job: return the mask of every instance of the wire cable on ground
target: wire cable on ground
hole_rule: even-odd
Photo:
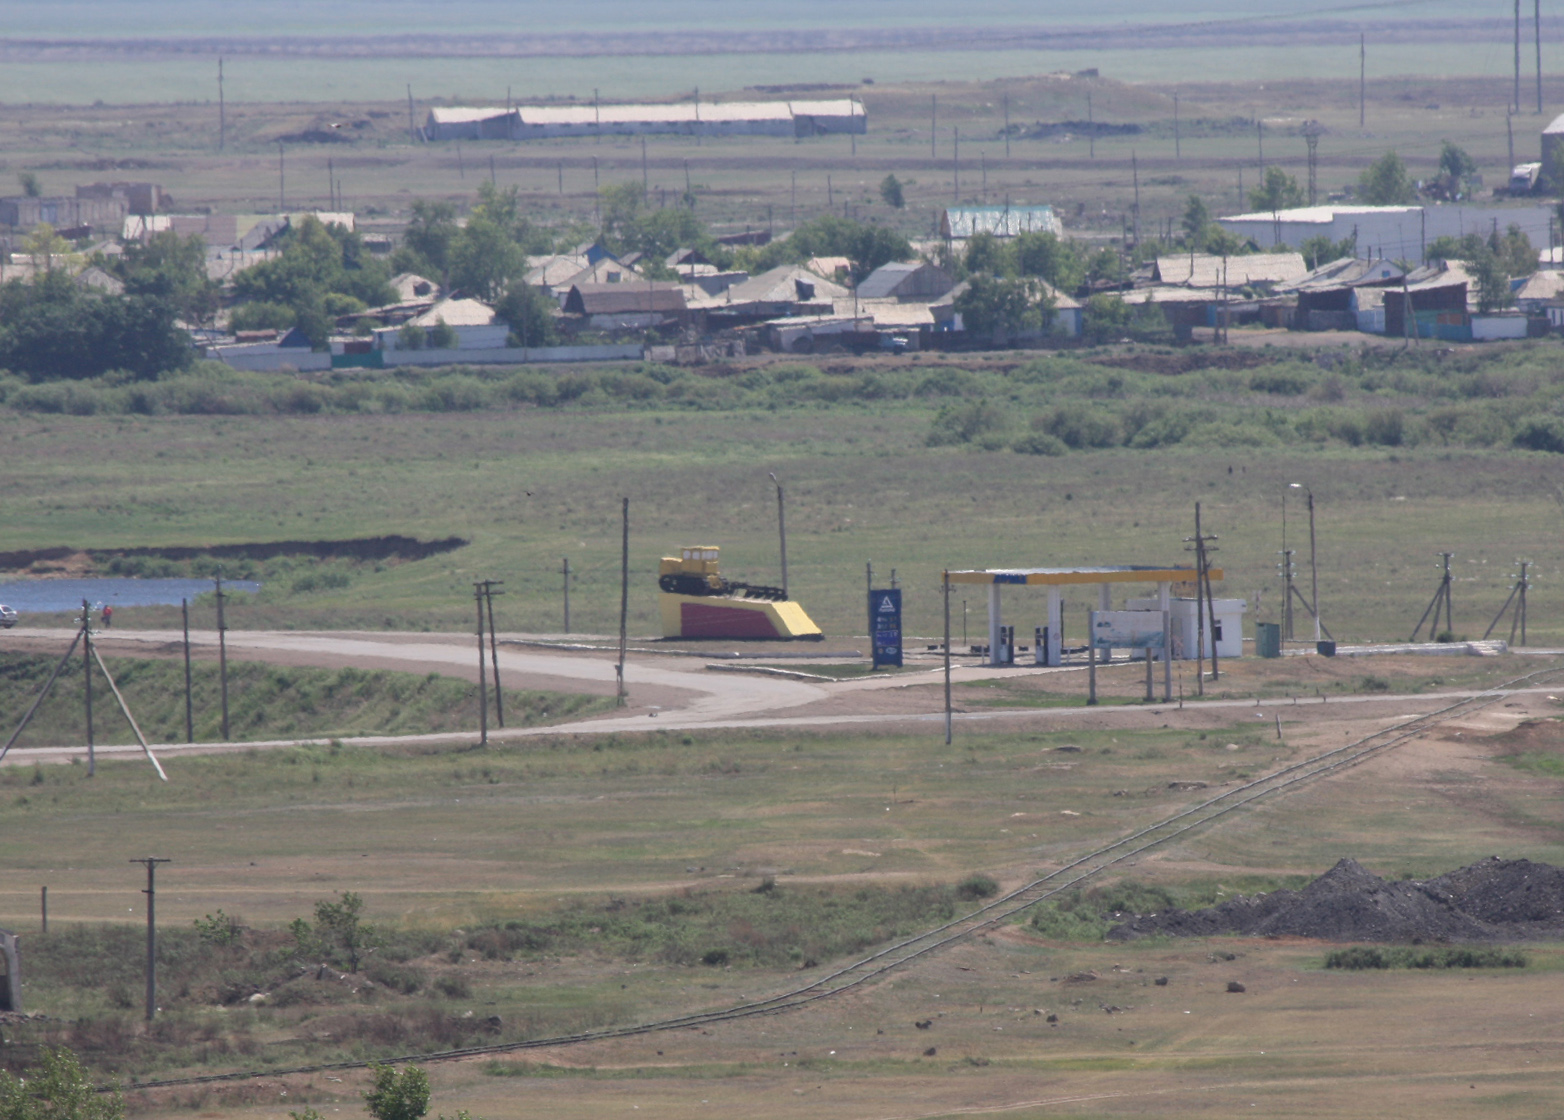
[[[366,1060],[353,1060],[256,1071],[242,1071],[138,1082],[126,1087],[135,1090],[162,1088],[363,1068],[376,1062],[384,1064],[454,1060],[614,1039],[709,1025],[786,1012],[855,990],[923,957],[975,935],[1043,901],[1074,888],[1105,871],[1260,800],[1345,769],[1390,750],[1436,726],[1496,702],[1520,686],[1564,671],[1560,667],[1536,671],[1461,699],[1232,788],[1079,857],[961,917],[892,944],[808,983],[768,998],[731,1007],[642,1023],[544,1038]]]

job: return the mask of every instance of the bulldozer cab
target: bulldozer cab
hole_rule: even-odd
[[[682,548],[680,557],[663,557],[660,566],[660,574],[684,574],[700,576],[714,576],[719,573],[719,546],[692,546]]]

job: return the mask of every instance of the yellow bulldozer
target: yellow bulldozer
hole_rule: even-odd
[[[661,557],[659,573],[660,607],[665,638],[686,638],[785,640],[793,639],[820,640],[824,635],[799,604],[791,600],[784,588],[726,580],[719,572],[720,547],[713,545],[685,546],[678,557]]]

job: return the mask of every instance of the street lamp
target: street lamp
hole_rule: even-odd
[[[1311,594],[1308,606],[1314,620],[1315,638],[1316,644],[1323,639],[1318,599],[1317,556],[1315,524],[1315,508],[1312,490],[1297,482],[1288,484],[1288,489],[1303,489],[1306,495],[1309,517],[1311,579]],[[1284,490],[1283,501],[1283,546],[1285,551],[1285,505],[1286,495]]]
[[[788,593],[788,578],[786,545],[784,491],[774,472],[767,472],[776,487],[777,497],[780,544],[781,578],[782,589],[785,599]]]

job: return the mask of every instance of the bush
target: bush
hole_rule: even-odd
[[[1404,433],[1404,416],[1399,410],[1378,410],[1368,416],[1364,429],[1365,438],[1370,443],[1385,446],[1399,446],[1403,443]]]
[[[947,405],[941,408],[932,423],[926,442],[930,446],[958,445],[979,442],[1002,431],[1008,425],[1005,410],[985,399],[974,402]]]
[[[956,887],[956,894],[958,898],[970,901],[988,898],[996,894],[1000,887],[996,880],[982,873],[974,873],[959,882]]]
[[[1356,970],[1415,969],[1435,970],[1463,968],[1526,968],[1529,961],[1523,953],[1488,947],[1448,947],[1428,948],[1406,947],[1352,946],[1327,953],[1324,964],[1325,969]]]
[[[1514,436],[1513,441],[1516,446],[1531,450],[1555,453],[1564,453],[1564,421],[1556,417],[1545,417],[1526,421],[1520,425]]]
[[[1122,430],[1117,417],[1100,406],[1095,407],[1085,404],[1065,404],[1057,407],[1048,415],[1035,418],[1032,422],[1033,429],[1051,434],[1072,449],[1101,448],[1116,446],[1122,442]]]
[[[1054,457],[1066,454],[1069,448],[1061,441],[1048,433],[1034,431],[1013,441],[1010,448],[1017,453]]]

